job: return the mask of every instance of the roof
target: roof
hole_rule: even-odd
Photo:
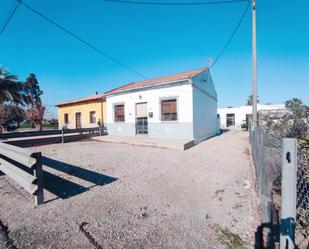
[[[60,107],[70,105],[81,103],[91,102],[94,101],[102,99],[102,100],[105,99],[105,94],[97,94],[93,95],[77,99],[76,99],[69,101],[58,104],[55,106]]]
[[[179,81],[187,80],[191,78],[197,74],[207,69],[207,67],[202,67],[204,68],[200,68],[189,71],[183,72],[178,73],[166,76],[149,79],[137,82],[133,82],[113,89],[109,91],[105,92],[105,94],[110,94],[117,93],[130,90],[140,89],[146,87],[164,84],[173,83]]]

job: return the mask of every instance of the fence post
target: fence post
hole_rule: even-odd
[[[34,175],[37,179],[37,182],[38,188],[35,194],[34,193],[35,199],[35,205],[39,205],[44,203],[44,178],[42,165],[41,156],[41,152],[40,152],[32,154],[35,159],[36,157],[36,163],[34,167]]]
[[[281,193],[281,211],[280,234],[280,249],[293,249],[295,240],[295,230],[296,208],[296,190],[297,168],[297,140],[293,138],[283,138],[282,151],[282,170]]]
[[[64,127],[62,127],[62,143],[64,143]]]

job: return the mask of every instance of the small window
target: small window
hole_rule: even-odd
[[[119,105],[115,105],[114,108],[114,121],[117,122],[124,122],[125,120],[124,104],[117,104]]]
[[[90,111],[89,115],[90,113],[90,123],[96,123],[96,112],[94,111]]]
[[[69,117],[68,113],[65,113],[64,116],[64,123],[67,124],[69,123]]]
[[[176,121],[177,119],[177,100],[175,99],[170,99],[166,100],[161,100],[161,120],[164,121]]]

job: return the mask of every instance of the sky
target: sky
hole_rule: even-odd
[[[210,61],[215,59],[234,29],[246,7],[246,2],[217,5],[173,6],[136,5],[112,3],[101,0],[23,0],[27,4],[120,61],[149,78],[185,71],[209,65]],[[43,99],[50,116],[56,116],[55,104],[69,100],[94,94],[95,91],[102,92],[129,82],[143,80],[140,76],[136,75],[64,33],[24,7],[20,5],[14,17],[0,37],[0,67],[8,68],[11,73],[19,76],[24,81],[29,73],[35,73],[44,92]],[[304,104],[309,105],[309,0],[256,0],[257,8],[257,67],[258,95],[261,103],[281,103],[296,96],[303,100]],[[251,25],[251,8],[231,43],[222,56],[211,70],[212,77],[217,91],[219,107],[244,105],[252,90]],[[16,0],[0,0],[0,24],[6,18]],[[194,2],[195,0],[165,0],[171,2]],[[207,0],[196,0],[200,2]]]

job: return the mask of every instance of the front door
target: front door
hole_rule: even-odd
[[[79,112],[75,114],[76,128],[77,129],[81,129],[81,113]]]
[[[148,115],[147,104],[146,102],[144,103],[137,103],[136,106],[136,124],[135,122],[136,130],[136,134],[148,134]]]

